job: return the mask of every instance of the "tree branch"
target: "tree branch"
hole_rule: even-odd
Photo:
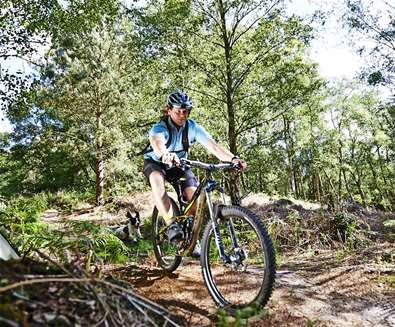
[[[236,36],[234,40],[231,41],[231,46],[232,46],[246,33],[260,20],[270,12],[280,1],[281,0],[277,0],[268,8],[264,14],[260,16],[251,23],[244,31],[240,32],[240,34]],[[267,1],[261,1],[254,7],[246,13],[245,14],[242,18],[243,19],[257,8],[263,3]]]
[[[17,54],[11,54],[1,55],[0,53],[0,58],[7,60],[9,58],[17,58],[22,60],[25,61],[30,64],[38,67],[43,68],[46,66],[42,64],[40,64],[22,56]]]
[[[358,19],[360,19],[365,26],[372,31],[382,38],[383,40],[382,44],[393,50],[395,50],[395,45],[392,44],[392,40],[385,35],[382,30],[381,30],[376,26],[369,24],[362,13],[359,12],[356,14]]]

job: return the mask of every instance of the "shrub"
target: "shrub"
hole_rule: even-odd
[[[50,207],[53,208],[64,211],[70,211],[76,207],[79,203],[84,202],[93,203],[95,199],[94,195],[91,191],[79,192],[75,191],[71,191],[63,192],[65,191],[60,191],[56,193],[50,193],[46,196],[48,196],[48,202]]]

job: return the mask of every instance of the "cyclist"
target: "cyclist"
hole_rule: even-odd
[[[170,179],[182,179],[181,185],[183,196],[188,202],[191,199],[197,186],[197,181],[191,169],[187,169],[183,170],[177,167],[180,162],[180,158],[187,158],[189,145],[197,142],[203,145],[209,152],[213,154],[221,161],[238,163],[243,171],[247,166],[246,162],[232,153],[221,145],[215,142],[209,133],[200,125],[188,117],[192,108],[192,100],[184,91],[176,90],[168,96],[163,118],[151,128],[149,135],[150,147],[145,151],[144,158],[144,174],[148,179],[151,186],[153,199],[159,213],[164,219],[168,227],[167,232],[167,236],[170,242],[177,241],[183,237],[183,232],[181,226],[176,222],[170,200],[165,189],[165,180]]]

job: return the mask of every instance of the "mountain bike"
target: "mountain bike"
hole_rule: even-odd
[[[152,220],[154,253],[160,267],[166,271],[173,272],[180,264],[183,256],[191,256],[197,242],[201,237],[201,250],[200,261],[204,282],[213,300],[219,307],[224,308],[233,315],[236,310],[251,306],[263,307],[267,302],[271,294],[275,278],[275,251],[270,237],[260,217],[242,206],[226,205],[224,189],[214,178],[213,173],[220,170],[234,170],[239,168],[237,164],[229,163],[213,164],[181,159],[181,168],[190,167],[196,167],[205,171],[205,175],[188,204],[182,197],[180,181],[168,180],[176,191],[178,204],[171,197],[171,203],[176,214],[176,220],[183,227],[184,238],[176,244],[169,242],[166,233],[167,226],[155,207],[153,211]],[[221,202],[213,202],[213,195],[214,191],[219,191]],[[196,214],[191,216],[190,212],[193,205],[197,205]],[[209,221],[201,235],[204,220]]]

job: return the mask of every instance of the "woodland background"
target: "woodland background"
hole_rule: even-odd
[[[147,132],[160,117],[167,95],[176,88],[184,89],[192,98],[194,105],[191,116],[204,126],[215,139],[246,160],[250,166],[244,174],[225,177],[234,202],[240,201],[263,219],[275,246],[278,271],[275,290],[268,306],[252,326],[312,326],[391,325],[395,320],[395,255],[393,243],[395,235],[395,7],[390,1],[344,0],[341,7],[329,7],[305,17],[289,14],[290,2],[277,0],[170,0],[152,1],[84,0],[2,0],[0,8],[0,103],[2,112],[12,125],[12,131],[0,133],[0,233],[14,245],[23,260],[0,261],[0,322],[12,326],[27,325],[91,326],[162,325],[176,321],[178,325],[242,326],[250,323],[239,317],[229,320],[214,308],[203,284],[197,262],[179,268],[175,274],[167,275],[157,268],[153,255],[150,222],[152,200],[142,170],[143,159],[140,153],[147,144]],[[354,80],[330,81],[319,75],[318,64],[309,56],[313,40],[318,37],[334,9],[349,33],[346,42],[351,42],[366,64]],[[108,224],[122,224],[127,210],[141,210],[143,239],[128,244],[109,231]],[[215,161],[199,144],[192,148],[191,157],[203,161]],[[31,68],[29,76],[18,66],[21,62]],[[9,243],[0,238],[0,246]],[[162,307],[142,297],[147,296]]]
[[[350,40],[358,40],[358,35],[370,36],[372,46],[359,48],[367,63],[358,80],[330,83],[318,75],[316,63],[309,58],[308,52],[312,39],[320,32],[312,27],[325,23],[325,15],[319,12],[307,18],[284,14],[288,2],[244,0],[188,1],[180,0],[119,3],[114,0],[28,1],[3,1],[1,10],[0,55],[1,59],[22,58],[36,68],[31,77],[3,69],[1,73],[1,106],[13,127],[13,132],[0,134],[0,195],[5,198],[41,193],[65,191],[95,194],[97,203],[103,204],[107,197],[147,190],[147,185],[141,172],[142,156],[135,155],[146,146],[148,130],[159,118],[168,93],[178,87],[189,93],[195,102],[191,117],[198,120],[217,140],[248,161],[249,168],[242,178],[242,194],[257,192],[316,201],[337,209],[345,201],[392,210],[395,203],[394,179],[395,173],[395,104],[393,98],[383,98],[372,85],[384,85],[393,91],[395,36],[394,6],[386,4],[387,10],[374,17],[370,14],[368,1],[345,1],[343,19],[350,30]],[[212,160],[202,148],[194,147],[191,157],[203,160]],[[38,49],[46,48],[45,56],[37,58]]]

